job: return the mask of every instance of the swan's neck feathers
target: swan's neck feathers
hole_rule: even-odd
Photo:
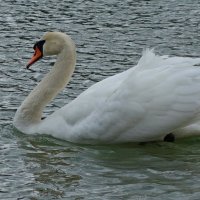
[[[66,45],[58,55],[57,58],[56,62],[51,70],[42,80],[28,96],[24,101],[17,111],[14,120],[15,126],[19,125],[21,130],[22,129],[21,125],[25,127],[30,125],[37,124],[41,121],[42,113],[45,106],[57,95],[59,91],[63,89],[69,81],[73,73],[75,65],[76,59],[75,46],[70,48]]]

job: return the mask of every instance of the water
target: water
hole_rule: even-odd
[[[25,64],[32,54],[32,46],[46,31],[58,30],[68,33],[76,41],[78,56],[76,70],[72,80],[68,86],[45,111],[45,116],[73,99],[85,89],[99,80],[127,69],[137,63],[143,49],[154,46],[157,53],[184,56],[199,56],[200,49],[199,44],[200,39],[199,32],[200,28],[199,14],[200,4],[198,0],[183,0],[179,1],[171,0],[159,1],[155,0],[149,1],[145,0],[137,1],[104,0],[98,1],[92,0],[88,1],[84,0],[45,1],[33,0],[28,1],[18,0],[1,1],[0,14],[0,119],[0,199],[29,199],[33,200],[56,199],[89,200],[128,199],[141,200],[158,199],[171,199],[192,200],[199,199],[200,193],[200,161],[199,138],[192,138],[174,143],[157,143],[142,145],[135,144],[104,146],[82,146],[55,139],[47,136],[30,136],[19,133],[12,127],[12,121],[15,111],[22,101],[41,78],[50,68],[54,60],[44,59],[33,66],[33,72],[24,69]]]

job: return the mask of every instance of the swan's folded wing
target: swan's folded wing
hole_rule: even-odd
[[[128,99],[132,98],[132,101],[137,102],[144,110],[144,114],[143,118],[135,124],[133,126],[124,136],[123,134],[118,139],[119,141],[123,139],[143,141],[151,140],[155,140],[172,131],[178,128],[189,124],[196,120],[198,120],[200,116],[200,67],[192,66],[200,61],[199,59],[192,59],[190,58],[178,60],[178,58],[168,59],[164,59],[160,66],[148,68],[136,69],[138,71],[132,74],[132,79],[130,78],[131,74],[130,74],[128,79],[123,83],[118,91],[118,97],[113,97],[115,98]],[[123,95],[120,91],[125,91],[129,86],[129,91],[126,91],[127,95]],[[132,97],[130,94],[131,86],[133,89]],[[183,61],[183,65],[180,65]]]

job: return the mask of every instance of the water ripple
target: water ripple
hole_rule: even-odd
[[[200,49],[199,42],[200,38],[199,33],[200,25],[198,16],[200,3],[196,0],[173,1],[169,0],[159,1],[134,1],[104,0],[100,1],[88,0],[41,1],[35,0],[26,1],[22,0],[14,1],[8,0],[1,2],[0,23],[0,84],[1,88],[0,95],[0,127],[1,133],[0,138],[0,199],[99,199],[138,199],[142,200],[153,199],[199,199],[200,194],[199,147],[200,140],[196,138],[173,144],[125,145],[117,146],[78,146],[46,136],[34,136],[24,135],[15,130],[12,125],[12,119],[17,108],[30,91],[50,68],[54,60],[45,59],[33,66],[33,72],[25,70],[26,63],[33,52],[32,47],[34,42],[38,40],[47,30],[58,30],[68,33],[76,41],[78,56],[76,70],[70,83],[67,87],[46,110],[44,114],[48,114],[72,100],[79,94],[94,83],[114,74],[125,70],[135,65],[143,50],[147,47],[153,47],[162,54],[166,54],[182,56],[199,56]]]

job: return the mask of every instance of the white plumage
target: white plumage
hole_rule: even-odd
[[[68,64],[63,61],[63,57],[59,55],[63,51],[62,47],[58,54],[58,58],[53,70],[56,75],[53,79],[51,70],[51,80],[47,80],[46,83],[40,84],[35,89],[37,94],[30,94],[28,98],[33,100],[26,100],[18,110],[15,117],[14,123],[17,128],[23,132],[30,133],[48,134],[58,138],[73,142],[82,143],[111,143],[134,142],[139,142],[161,140],[168,134],[173,132],[176,137],[180,137],[200,134],[200,127],[198,123],[200,116],[200,65],[200,58],[188,58],[161,56],[155,55],[152,50],[146,50],[136,66],[128,70],[100,81],[89,88],[71,102],[55,112],[44,120],[39,120],[35,122],[31,121],[31,115],[41,115],[32,111],[29,108],[34,101],[39,101],[38,95],[43,95],[38,90],[48,90],[48,95],[46,102],[53,98],[56,93],[49,90],[48,85],[52,85],[56,80],[63,78],[59,75],[64,73],[66,67],[74,67],[75,62],[69,61],[69,56],[65,56],[68,58]],[[59,33],[48,33],[43,38],[47,44],[44,47],[45,55],[48,55],[48,43],[51,39],[58,41],[62,39],[66,40],[67,54],[69,51],[69,47],[73,47],[71,39],[66,35]],[[58,91],[63,88],[62,83],[60,88],[53,88]],[[69,80],[63,80],[64,86]],[[25,107],[26,112],[25,117],[23,111]],[[40,107],[43,109],[44,105]]]

